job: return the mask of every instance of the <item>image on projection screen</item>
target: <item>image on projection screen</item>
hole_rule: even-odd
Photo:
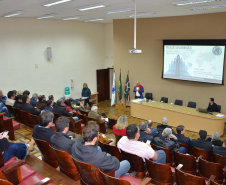
[[[211,46],[189,45],[164,45],[164,59],[163,74],[163,78],[168,78],[173,79],[193,81],[212,83],[221,84],[223,83],[223,75],[225,48],[225,46]]]

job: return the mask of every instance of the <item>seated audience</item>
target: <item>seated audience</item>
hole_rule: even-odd
[[[148,127],[151,131],[152,136],[154,137],[158,135],[159,133],[153,126],[153,121],[151,120],[147,120]]]
[[[16,90],[12,90],[15,96],[17,96],[17,91]]]
[[[53,123],[53,119],[54,115],[52,112],[48,111],[45,111],[41,113],[39,117],[40,117],[39,120],[39,125],[35,125],[33,129],[33,137],[36,139],[42,140],[46,141],[50,143],[50,139],[53,134],[55,134],[56,133],[52,131],[51,127]]]
[[[14,91],[9,91],[7,94],[8,99],[7,97],[5,104],[10,106],[14,106],[15,100],[15,96],[13,92]]]
[[[63,99],[59,99],[56,104],[56,106],[54,106],[53,111],[55,113],[57,113],[63,116],[69,117],[73,115],[73,112],[68,112],[65,107],[65,105]],[[74,121],[78,121],[78,117],[72,117]]]
[[[151,131],[148,127],[148,125],[146,121],[142,121],[144,122],[140,122],[139,126],[140,132],[140,136],[139,140],[145,142],[148,140],[151,142],[153,138],[152,134],[151,136]]]
[[[20,110],[23,103],[22,99],[22,95],[17,95],[15,98],[16,102],[15,100],[15,103],[13,107],[15,108],[19,108]]]
[[[119,149],[124,151],[130,153],[134,154],[144,159],[142,160],[145,160],[145,158],[150,159],[151,159],[155,162],[163,164],[165,164],[166,159],[166,155],[164,151],[162,150],[154,151],[151,146],[152,145],[148,144],[138,141],[140,134],[139,128],[136,124],[132,124],[127,127],[126,132],[127,136],[124,136],[118,141],[117,146]]]
[[[72,147],[71,153],[73,158],[79,161],[91,164],[98,168],[99,168],[103,171],[115,171],[115,177],[118,178],[123,176],[128,172],[130,168],[130,164],[129,162],[125,160],[120,162],[115,156],[112,156],[104,152],[99,151],[97,146],[99,135],[99,127],[96,123],[91,121],[88,124],[84,129],[83,131],[84,139],[85,142],[75,142]]]
[[[52,112],[53,112],[53,101],[49,100],[47,100],[46,104],[48,105],[45,107],[45,111],[48,110]]]
[[[225,139],[222,145],[223,146],[217,146],[213,147],[213,153],[215,153],[222,156],[226,156],[226,139]]]
[[[36,107],[42,110],[44,110],[47,105],[46,104],[45,98],[46,99],[45,95],[39,95],[38,98],[39,101],[38,102],[36,105]]]
[[[78,100],[75,104],[74,109],[77,111],[81,110],[82,111],[90,112],[90,110],[85,109],[84,105],[79,101]]]
[[[1,102],[0,103],[0,113],[3,113],[4,111],[5,115],[5,116],[10,117],[10,115],[6,106]]]
[[[56,127],[56,132],[55,134],[51,136],[50,141],[51,141],[50,143],[52,147],[57,149],[60,150],[65,151],[71,154],[71,148],[75,141],[76,142],[84,142],[84,141],[83,137],[79,136],[78,136],[75,138],[74,138],[66,133],[69,131],[69,124],[70,120],[66,117],[62,116],[58,118],[55,125]]]
[[[165,128],[162,133],[162,137],[156,137],[154,138],[152,143],[157,146],[164,148],[168,148],[172,153],[175,149],[175,151],[179,151],[181,153],[185,154],[185,149],[184,147],[180,147],[179,142],[178,144],[176,136],[172,134],[172,129],[170,128]]]
[[[2,89],[1,91],[0,89],[0,102],[5,103],[7,98],[3,93]]]
[[[114,133],[122,136],[126,136],[126,130],[128,125],[127,118],[125,115],[123,115],[119,117],[116,124],[113,126],[113,131]]]
[[[25,95],[29,97],[30,93],[30,91],[26,90],[23,92],[23,95]]]
[[[209,104],[207,110],[209,112],[216,112],[217,110],[217,105],[214,101],[214,98],[210,98],[209,100]]]
[[[35,92],[32,96],[31,100],[30,98],[30,103],[32,106],[36,106],[36,105],[38,102],[38,94],[36,93]]]
[[[178,125],[176,129],[177,131],[177,135],[176,136],[179,143],[185,144],[189,146],[191,145],[191,139],[189,137],[185,137],[184,135],[186,131],[185,127],[183,125],[179,125],[179,127]]]
[[[20,89],[17,93],[17,95],[23,95],[23,91],[21,90]]]
[[[53,103],[53,108],[56,104],[54,101],[54,96],[53,95],[49,95],[48,99],[49,97],[49,101],[50,99]]]
[[[212,135],[212,137],[208,137],[207,140],[207,141],[211,142],[214,146],[222,146],[223,143],[220,139],[220,134],[216,132],[215,131]]]
[[[2,152],[4,162],[7,162],[10,158],[14,157],[12,156],[19,158],[17,159],[25,160],[26,156],[30,153],[29,152],[33,150],[34,142],[33,138],[30,142],[29,140],[25,141],[25,144],[19,143],[13,143],[8,141],[9,137],[8,135],[3,135],[4,132],[3,132],[1,133],[0,134],[0,152]]]
[[[101,122],[105,121],[105,124],[108,125],[109,123],[109,122],[105,120],[104,116],[100,115],[97,111],[98,111],[98,107],[95,105],[93,105],[90,112],[89,111],[88,117],[97,119],[100,123]]]
[[[72,108],[72,104],[74,100],[72,98],[68,98],[70,99],[65,100],[65,107],[68,112],[74,112],[76,111]]]
[[[39,115],[41,112],[41,110],[32,106],[30,103],[30,99],[27,95],[23,95],[22,98],[23,103],[21,107],[21,110],[28,112],[34,115]]]
[[[167,125],[168,121],[168,120],[165,116],[162,120],[162,124],[158,125],[157,126],[157,131],[161,133],[162,133],[165,128],[171,128],[172,130],[172,134],[175,135],[176,135],[176,132],[172,129],[173,128]]]
[[[191,145],[193,147],[197,147],[197,148],[206,150],[210,152],[212,152],[212,143],[208,141],[205,140],[207,135],[207,132],[204,130],[200,130],[199,133],[199,138],[197,140],[193,139],[192,138]]]

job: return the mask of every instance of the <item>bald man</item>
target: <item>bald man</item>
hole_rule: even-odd
[[[135,92],[135,99],[139,98],[143,99],[143,95],[142,94],[144,91],[144,89],[142,85],[141,86],[139,81],[137,81],[136,86],[134,88],[133,92]]]

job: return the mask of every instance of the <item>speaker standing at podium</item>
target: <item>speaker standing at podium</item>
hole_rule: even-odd
[[[84,83],[83,86],[82,93],[82,97],[87,97],[89,98],[85,99],[85,104],[84,102],[85,108],[87,103],[88,103],[90,107],[92,107],[91,102],[90,103],[89,99],[91,95],[91,92],[89,88],[88,87],[87,83]]]
[[[141,86],[139,81],[137,81],[136,86],[134,88],[133,92],[135,92],[135,99],[139,98],[143,99],[143,95],[142,94],[144,91],[144,89],[142,85]]]

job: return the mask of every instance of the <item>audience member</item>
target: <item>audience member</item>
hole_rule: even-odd
[[[151,146],[152,145],[148,144],[138,141],[140,134],[139,128],[136,124],[132,124],[127,127],[126,132],[127,136],[124,136],[118,141],[117,146],[119,149],[124,151],[130,153],[134,154],[144,159],[145,161],[145,158],[154,160],[154,161],[158,163],[165,164],[166,159],[166,155],[164,151],[162,150],[154,151]]]
[[[23,92],[23,95],[27,95],[29,98],[30,92],[31,91],[26,90]]]
[[[222,145],[223,146],[217,146],[213,147],[213,153],[215,153],[222,156],[226,156],[226,139],[225,139]]]
[[[159,133],[153,126],[153,121],[151,120],[147,120],[148,127],[151,131],[152,136],[154,137],[158,135]]]
[[[2,89],[1,91],[0,89],[0,102],[1,102],[5,103],[7,98],[3,93]]]
[[[185,137],[184,135],[186,131],[185,127],[183,125],[179,125],[179,127],[178,125],[176,129],[177,131],[177,135],[176,136],[179,143],[185,144],[189,146],[191,145],[191,139],[189,137]]]
[[[8,99],[7,97],[5,104],[10,106],[14,106],[15,100],[15,96],[13,92],[14,91],[9,91],[7,94]]]
[[[85,109],[84,105],[79,101],[78,100],[75,104],[74,109],[77,111],[83,111],[90,112],[90,110]]]
[[[54,101],[54,96],[53,95],[49,95],[48,99],[52,101],[53,103],[53,108],[56,104]]]
[[[83,137],[79,136],[78,136],[75,138],[67,134],[67,133],[69,129],[69,124],[70,120],[66,117],[62,116],[58,118],[55,125],[56,127],[56,132],[55,134],[51,136],[50,141],[51,146],[59,150],[65,151],[71,154],[71,148],[75,141],[76,142],[84,142],[84,141]]]
[[[10,115],[6,106],[1,102],[0,103],[0,113],[6,113],[4,114],[8,117],[10,117]]]
[[[89,122],[87,126],[85,127],[83,131],[84,139],[85,142],[75,142],[72,147],[72,157],[79,161],[91,164],[98,168],[99,168],[103,171],[115,171],[115,177],[118,178],[123,176],[128,172],[130,168],[130,164],[129,162],[125,160],[120,162],[119,161],[115,156],[112,156],[104,152],[99,151],[97,146],[99,135],[99,126],[94,122]]]
[[[88,117],[97,119],[100,123],[101,122],[105,121],[105,124],[108,125],[109,123],[109,122],[105,120],[105,119],[102,115],[98,114],[97,110],[98,112],[98,107],[95,105],[93,105],[90,112],[89,111]]]
[[[168,120],[165,116],[162,120],[162,124],[158,125],[157,126],[157,131],[161,133],[162,133],[165,128],[171,128],[172,130],[172,134],[175,135],[176,135],[176,132],[172,129],[173,128],[167,125],[168,121]]]
[[[126,130],[128,125],[127,118],[125,115],[123,115],[119,117],[116,124],[113,126],[113,131],[114,133],[122,136],[126,136]]]
[[[90,101],[89,102],[90,95],[91,97],[91,92],[89,88],[88,87],[87,83],[85,83],[83,84],[82,95],[81,93],[82,97],[87,97],[87,100],[86,98],[84,104],[86,108],[87,102],[91,108],[92,106],[92,105]]]
[[[217,110],[217,105],[214,101],[214,98],[210,98],[209,100],[209,104],[207,110],[209,112],[216,112]]]
[[[49,110],[49,111],[53,112],[53,101],[49,100],[48,99],[46,103],[47,105],[45,108],[45,110]]]
[[[45,111],[41,113],[39,117],[40,117],[39,120],[39,125],[35,125],[33,129],[33,137],[36,139],[42,140],[46,141],[50,143],[50,139],[53,134],[55,134],[56,133],[52,131],[51,127],[53,123],[53,119],[54,115],[52,112],[48,111]]]
[[[22,99],[22,95],[17,95],[15,98],[16,102],[15,100],[15,103],[13,107],[15,108],[19,108],[20,110],[23,103]]]
[[[16,90],[12,90],[15,96],[17,96],[17,91]]]
[[[178,144],[176,136],[172,134],[172,129],[170,128],[165,128],[162,133],[162,137],[156,137],[154,138],[152,143],[157,146],[164,148],[168,148],[172,153],[175,149],[175,151],[179,151],[181,153],[185,154],[185,149],[184,147],[180,147],[179,142]]]
[[[23,95],[23,91],[21,90],[19,90],[17,94],[18,95]]]
[[[74,100],[72,98],[68,98],[70,99],[65,100],[65,107],[68,112],[74,112],[76,111],[72,108],[72,104]]]
[[[220,139],[220,134],[216,132],[215,131],[212,135],[212,137],[208,137],[207,141],[211,142],[214,146],[222,146],[223,143]]]
[[[30,103],[30,99],[27,95],[23,95],[22,98],[23,103],[21,107],[21,110],[28,112],[34,115],[39,115],[41,112],[41,110],[37,108],[34,108]]]
[[[47,105],[46,104],[46,100],[45,102],[46,98],[45,95],[39,95],[38,98],[39,101],[38,102],[36,105],[36,107],[42,110],[44,110]]]
[[[35,92],[32,96],[31,100],[30,98],[30,103],[32,106],[36,106],[38,102],[38,94],[36,93]]]
[[[141,123],[140,121],[139,128],[140,132],[140,136],[139,140],[142,141],[146,142],[148,140],[151,142],[153,138],[152,134],[151,136],[151,131],[148,127],[148,125],[146,121],[142,121]]]
[[[200,130],[199,133],[199,138],[197,140],[193,139],[192,139],[191,143],[192,147],[197,147],[197,148],[206,150],[210,152],[212,152],[212,143],[208,141],[205,140],[207,135],[207,132],[204,130]]]

